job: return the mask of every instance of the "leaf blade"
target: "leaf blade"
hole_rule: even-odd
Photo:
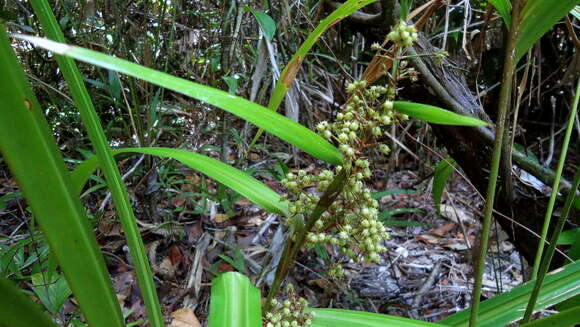
[[[288,202],[282,201],[279,195],[267,186],[245,173],[215,159],[202,155],[184,150],[165,148],[160,148],[152,147],[150,148],[126,148],[113,150],[112,155],[117,156],[123,154],[138,153],[159,156],[157,157],[171,158],[177,160],[193,169],[197,170],[201,172],[234,190],[260,206],[267,210],[284,216],[288,215]],[[98,166],[97,158],[93,157],[88,159],[78,166],[72,174],[75,187],[78,194],[90,176]]]
[[[479,309],[479,318],[478,326],[485,327],[504,326],[523,317],[524,311],[528,301],[529,296],[534,286],[535,281],[530,281],[507,292],[498,295],[481,303]],[[543,285],[534,310],[539,310],[564,301],[576,295],[580,294],[580,261],[577,261],[547,275]],[[454,314],[440,321],[443,325],[458,327],[469,326],[469,320],[470,310],[465,310]]]
[[[460,115],[450,111],[437,107],[429,105],[402,101],[394,101],[394,110],[414,118],[431,123],[448,125],[469,126],[487,126],[487,123],[478,119],[472,117]]]
[[[528,0],[522,10],[521,17],[521,22],[519,26],[519,35],[516,44],[516,54],[515,61],[519,61],[523,56],[546,32],[550,30],[555,23],[571,11],[578,4],[578,0],[560,0],[556,1],[550,0]]]
[[[14,36],[28,41],[40,47],[51,51],[57,54],[67,56],[97,66],[125,74],[177,92],[213,105],[231,113],[260,127],[303,150],[313,156],[329,163],[337,165],[343,162],[342,154],[330,143],[311,130],[283,116],[269,110],[248,100],[217,89],[186,80],[127,61],[84,48],[69,45],[31,36],[15,35]]]
[[[250,281],[247,277],[242,274],[235,272],[229,272],[221,275],[212,281],[210,308],[208,320],[208,327],[254,327],[262,325],[261,316],[261,311],[260,292]]]

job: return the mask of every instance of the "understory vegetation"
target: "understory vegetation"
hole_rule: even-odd
[[[428,326],[574,326],[580,324],[580,172],[578,168],[580,75],[580,7],[577,0],[318,0],[216,1],[8,0],[0,4],[0,326],[347,327]]]

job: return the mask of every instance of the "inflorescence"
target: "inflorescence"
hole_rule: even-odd
[[[294,290],[293,285],[287,284],[286,291],[288,298],[282,301],[272,299],[271,308],[264,316],[263,323],[264,327],[305,327],[310,325],[314,316],[314,313],[304,311],[308,304],[307,300],[298,296]]]
[[[346,89],[350,96],[350,101],[336,117],[334,122],[323,121],[317,125],[317,132],[328,141],[336,143],[344,158],[344,164],[333,169],[326,169],[317,174],[310,174],[304,170],[288,173],[282,184],[290,192],[290,213],[294,216],[287,221],[290,226],[296,219],[305,220],[317,206],[321,194],[325,192],[334,179],[342,170],[346,170],[347,180],[345,186],[339,196],[315,224],[313,229],[307,235],[307,246],[324,243],[336,246],[343,254],[356,261],[380,262],[381,258],[380,253],[387,251],[382,242],[388,239],[389,235],[379,217],[379,203],[371,196],[371,190],[364,184],[372,175],[368,158],[374,153],[387,155],[391,152],[387,144],[382,143],[384,129],[396,120],[407,120],[407,116],[394,111],[394,101],[396,94],[396,80],[403,77],[399,74],[389,86],[368,86],[364,80],[351,83]],[[401,49],[408,47],[417,39],[417,33],[414,26],[400,22],[388,36]],[[406,71],[404,61],[394,60],[399,72]],[[332,269],[333,274],[341,275],[336,269]]]

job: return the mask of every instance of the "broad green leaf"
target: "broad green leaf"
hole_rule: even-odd
[[[14,327],[56,327],[52,320],[43,313],[39,307],[28,298],[15,286],[8,280],[0,277],[0,300],[0,325]]]
[[[0,70],[2,74],[0,81],[0,97],[2,105],[0,109],[0,151],[17,182],[50,246],[51,254],[55,256],[62,270],[88,324],[95,327],[120,327],[124,325],[118,301],[114,293],[105,263],[92,231],[92,227],[81,204],[77,193],[73,192],[70,182],[70,177],[48,124],[22,68],[19,64],[8,39],[3,26],[0,26]]]
[[[272,41],[274,35],[276,30],[276,24],[274,20],[268,15],[262,12],[246,7],[245,9],[251,12],[255,17],[258,22],[265,37],[270,41]]]
[[[558,240],[558,244],[561,245],[571,245],[580,240],[580,228],[575,228],[573,229],[567,230],[562,232]]]
[[[354,12],[367,5],[377,0],[348,0],[319,23],[315,29],[311,32],[292,57],[281,73],[280,77],[276,83],[275,88],[267,106],[268,110],[277,111],[286,94],[291,87],[294,80],[297,75],[306,56],[310,50],[324,32]],[[256,134],[249,147],[251,148],[263,132],[262,127]]]
[[[235,272],[229,272],[221,275],[212,281],[210,304],[210,310],[208,320],[208,327],[255,327],[262,326],[261,315],[261,298],[259,290],[253,285],[247,277],[242,274]]]
[[[532,47],[532,45],[536,42],[548,31],[552,28],[552,26],[571,11],[578,4],[578,0],[528,0],[521,12],[521,22],[519,25],[519,30],[516,46],[516,62]]]
[[[580,305],[572,308],[565,310],[556,314],[551,315],[545,318],[534,321],[521,325],[523,327],[552,327],[563,326],[561,327],[570,326],[576,326],[580,325]]]
[[[508,292],[500,294],[492,298],[481,303],[479,307],[479,314],[478,327],[494,327],[507,325],[523,317],[524,312],[530,295],[534,286],[535,282],[531,281],[515,288]],[[547,275],[542,286],[541,291],[534,310],[540,310],[553,305],[564,301],[576,295],[580,294],[580,261],[577,261]],[[440,323],[449,326],[469,326],[469,320],[470,310],[465,310],[454,314],[440,321]]]
[[[429,105],[409,102],[395,101],[394,104],[394,110],[414,118],[431,123],[449,125],[474,126],[487,126],[487,123],[478,119],[472,117],[460,115],[450,111]]]
[[[165,148],[160,148],[153,147],[149,148],[128,148],[113,150],[112,153],[115,156],[123,154],[136,153],[146,154],[166,158],[171,158],[177,160],[191,168],[201,172],[230,188],[265,209],[272,212],[282,215],[288,215],[288,203],[281,200],[280,196],[270,188],[249,175],[233,167],[212,158],[184,150]],[[98,167],[99,163],[96,157],[92,157],[79,165],[72,174],[73,182],[76,192],[80,193],[88,179]]]
[[[311,326],[312,327],[429,327],[444,326],[439,324],[388,315],[382,314],[349,310],[335,309],[307,309],[307,310],[316,313]]]
[[[146,307],[150,325],[154,327],[160,327],[164,325],[164,318],[159,303],[152,272],[141,236],[126,189],[114,159],[111,154],[109,144],[81,75],[74,61],[70,58],[63,56],[57,56],[56,59],[77,107],[99,160],[112,196],[134,264],[140,290]],[[31,0],[37,18],[40,22],[47,37],[58,42],[65,42],[64,36],[47,0]],[[109,70],[109,91],[118,100],[121,95],[121,86],[118,74]],[[93,308],[84,308],[89,311]]]
[[[456,164],[455,160],[450,157],[447,157],[439,162],[436,167],[433,182],[432,193],[433,201],[434,201],[437,213],[440,214],[440,207],[442,194],[446,183],[449,177],[453,171]]]
[[[32,289],[46,309],[47,309],[54,314],[57,314],[65,302],[72,293],[65,279],[61,276],[55,273],[43,272],[45,273],[37,273],[31,276],[32,285]]]
[[[335,165],[341,164],[343,160],[341,153],[332,145],[314,132],[300,125],[285,117],[243,98],[235,96],[221,90],[199,84],[158,71],[124,60],[83,48],[55,42],[45,39],[31,36],[15,35],[17,37],[28,41],[39,47],[52,51],[57,54],[66,56],[97,66],[122,73],[151,83],[208,103],[227,111],[258,126],[305,151],[315,157]]]
[[[511,27],[511,12],[512,8],[510,0],[489,0],[489,1],[496,9],[501,16],[504,21],[505,25],[509,28]]]

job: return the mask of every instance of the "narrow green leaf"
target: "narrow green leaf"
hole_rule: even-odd
[[[0,82],[0,97],[2,104],[0,111],[0,151],[28,202],[50,246],[51,252],[56,258],[80,307],[87,322],[93,327],[120,327],[124,325],[118,301],[114,293],[105,263],[77,193],[73,192],[70,182],[70,175],[66,169],[50,128],[22,69],[18,62],[4,29],[0,25],[0,71],[2,75]]]
[[[400,16],[401,20],[405,21],[406,19],[412,4],[413,0],[400,0]]]
[[[259,290],[253,285],[247,277],[242,274],[235,272],[229,272],[221,275],[212,281],[210,305],[210,310],[208,320],[208,327],[253,327],[262,326],[261,315],[261,299]]]
[[[263,32],[265,37],[270,41],[272,41],[274,34],[276,30],[276,24],[274,20],[268,15],[262,12],[246,7],[245,9],[251,12],[255,17],[259,24],[262,31]]]
[[[335,309],[307,309],[307,310],[316,313],[311,326],[312,327],[429,327],[444,326],[439,324],[388,315],[382,314],[349,310]]]
[[[494,327],[507,325],[523,317],[528,300],[534,286],[534,281],[530,281],[507,292],[498,295],[481,303],[479,307],[479,312],[478,327]],[[534,310],[540,310],[553,305],[564,301],[576,295],[580,294],[580,261],[577,261],[547,275],[542,286],[541,291]],[[454,314],[440,321],[440,323],[449,326],[468,326],[469,322],[470,310],[465,310]]]
[[[557,327],[578,326],[580,323],[580,306],[576,306],[556,314],[548,316],[548,317],[534,321],[521,325],[523,327]]]
[[[401,208],[397,209],[389,210],[379,213],[378,218],[382,220],[387,219],[399,214],[406,213],[410,213],[421,212],[421,210],[420,209],[412,208]]]
[[[425,227],[428,225],[427,224],[419,222],[413,221],[391,220],[387,219],[382,221],[385,226],[408,227]]]
[[[571,11],[578,4],[578,0],[528,0],[522,10],[521,17],[521,22],[519,28],[519,34],[516,45],[516,62],[532,47],[532,45],[536,42],[548,31],[552,28],[552,26]]]
[[[489,0],[489,1],[496,9],[501,16],[504,21],[505,25],[509,28],[511,27],[511,12],[512,8],[510,0]]]
[[[89,94],[84,84],[83,79],[74,61],[70,58],[62,56],[56,56],[57,61],[80,114],[103,170],[113,199],[134,264],[140,290],[146,307],[150,325],[154,327],[164,326],[164,318],[159,303],[151,269],[145,249],[125,187],[115,161],[110,152],[110,148],[98,116],[94,108]],[[58,42],[65,42],[64,36],[47,0],[33,0],[32,5],[47,37]],[[109,82],[112,93],[116,98],[120,98],[120,82],[117,74],[109,70]],[[87,311],[93,308],[86,308]]]
[[[372,192],[372,197],[375,199],[381,199],[381,198],[389,195],[406,194],[411,194],[416,193],[416,190],[404,189],[397,189],[393,190],[389,190],[377,192]]]
[[[122,154],[135,153],[139,153],[152,155],[165,158],[171,158],[177,160],[191,168],[199,171],[230,188],[265,209],[271,212],[282,215],[288,215],[288,202],[282,201],[279,195],[269,187],[247,174],[233,167],[212,158],[184,150],[165,148],[160,148],[152,147],[150,148],[128,148],[113,150],[112,153],[115,157]],[[80,193],[88,179],[98,167],[99,163],[96,157],[92,157],[79,165],[72,173],[73,183],[76,192]]]
[[[0,326],[21,327],[56,327],[52,320],[42,312],[40,308],[36,305],[28,298],[15,286],[8,280],[0,277],[0,300]]]
[[[334,146],[314,132],[285,117],[247,100],[230,94],[223,91],[196,83],[145,67],[117,58],[87,49],[55,42],[45,39],[31,36],[19,35],[14,36],[28,41],[42,48],[97,66],[115,71],[147,81],[151,83],[200,100],[216,106],[252,123],[294,145],[317,158],[336,165],[341,164],[343,160],[342,155]]]
[[[449,177],[453,171],[456,164],[455,160],[450,157],[447,157],[439,162],[436,167],[433,182],[432,193],[433,201],[434,201],[437,213],[440,214],[440,207],[442,194],[446,183]]]
[[[409,102],[395,101],[394,104],[394,109],[399,112],[414,118],[431,123],[449,125],[474,126],[487,126],[487,123],[478,119],[472,117],[460,115],[450,111],[429,105]]]

